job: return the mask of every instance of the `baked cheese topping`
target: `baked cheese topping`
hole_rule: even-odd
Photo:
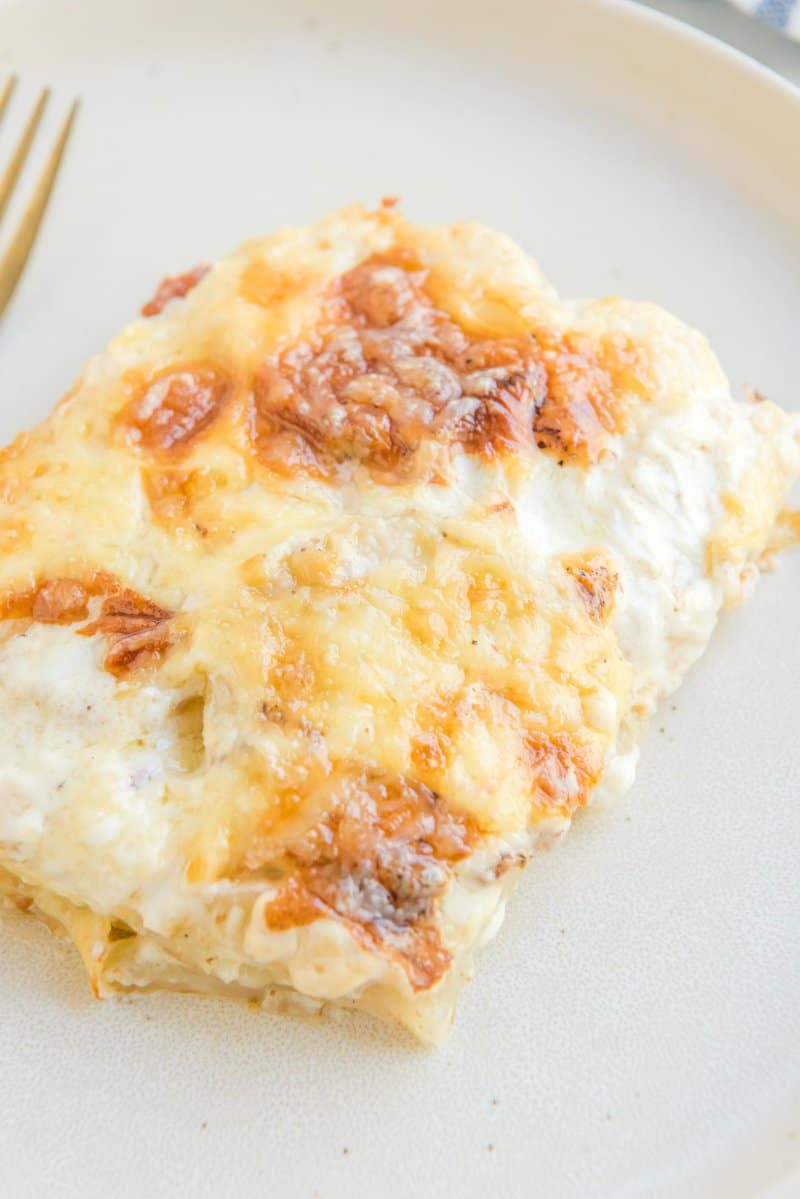
[[[427,1040],[442,1035],[477,947],[497,930],[511,883],[534,851],[561,836],[579,807],[629,786],[646,717],[703,650],[722,604],[737,602],[754,578],[800,464],[800,424],[769,403],[736,404],[705,340],[657,308],[616,299],[564,305],[531,262],[506,239],[473,225],[423,230],[391,210],[348,209],[312,226],[249,243],[219,264],[166,279],[136,321],[98,357],[47,421],[5,450],[0,467],[0,696],[0,890],[74,938],[97,993],[152,986],[233,991],[278,1007],[354,1006],[396,1019]]]
[[[384,481],[445,472],[454,447],[490,459],[514,454],[530,462],[536,449],[550,451],[562,461],[594,461],[602,454],[611,433],[621,428],[628,393],[644,394],[645,355],[627,335],[590,340],[568,330],[530,329],[517,336],[491,336],[479,321],[471,334],[435,305],[425,290],[429,272],[404,254],[374,256],[337,279],[324,303],[321,322],[301,340],[267,362],[255,379],[253,425],[256,452],[267,465],[280,471],[335,477],[337,468],[349,463],[367,466]]]

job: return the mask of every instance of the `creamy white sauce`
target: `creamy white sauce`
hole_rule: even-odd
[[[128,695],[99,665],[104,647],[66,627],[35,624],[0,647],[0,675],[3,681],[4,711],[0,729],[0,852],[18,865],[26,878],[46,879],[49,886],[77,903],[85,903],[99,911],[108,910],[128,898],[141,882],[162,866],[172,818],[165,800],[165,772],[170,752],[168,716],[176,697],[149,686]]]
[[[516,504],[520,530],[534,552],[550,556],[601,550],[610,556],[621,582],[612,620],[624,654],[632,664],[635,700],[649,708],[674,689],[709,640],[723,599],[722,589],[707,575],[707,542],[722,515],[721,494],[735,490],[752,460],[753,446],[758,443],[744,407],[732,405],[728,396],[719,394],[676,410],[642,413],[639,426],[615,441],[611,452],[588,472],[558,466],[550,457],[538,461]]]
[[[271,984],[297,990],[311,1003],[386,994],[410,996],[408,981],[400,965],[367,952],[341,924],[327,919],[281,933],[267,929],[262,911],[274,890],[211,883],[205,890],[186,886],[177,834],[181,817],[170,799],[169,782],[176,769],[172,714],[183,696],[151,686],[127,690],[101,669],[102,645],[67,628],[36,624],[0,645],[5,708],[0,730],[0,855],[24,881],[100,913],[128,910],[148,932],[109,971],[108,979],[124,986],[197,984],[197,976],[251,990]],[[561,467],[543,455],[513,500],[519,532],[531,555],[531,570],[544,570],[549,557],[594,550],[608,554],[621,580],[612,625],[633,668],[634,701],[646,710],[674,688],[706,644],[726,594],[741,577],[709,577],[706,545],[722,516],[721,494],[736,491],[759,445],[758,416],[719,394],[679,410],[650,412],[590,471]],[[493,873],[502,852],[529,855],[539,844],[557,839],[569,824],[564,820],[481,848],[457,868],[441,904],[441,929],[462,976],[470,970],[471,954],[499,928],[515,869],[497,879]],[[430,519],[458,517],[512,493],[502,473],[465,456],[458,461],[456,485],[413,492],[374,489],[361,495],[361,508],[375,511],[376,538],[346,565],[350,579],[366,573],[387,553],[412,558],[415,546],[402,542],[402,525],[380,520],[414,504]],[[640,723],[625,719],[594,798],[607,803],[629,788],[635,771]],[[206,711],[205,760],[222,760],[236,742],[237,730],[223,685],[210,696]],[[586,701],[585,716],[598,730],[613,730],[620,715],[614,695],[601,688]],[[421,1035],[439,1036],[451,1012],[447,1003],[397,1017],[418,1022]],[[344,495],[343,506],[356,508],[355,495]],[[384,1000],[372,997],[364,1004],[378,1009]]]

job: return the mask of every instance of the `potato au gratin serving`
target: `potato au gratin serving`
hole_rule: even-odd
[[[375,212],[350,207],[309,227],[250,242],[214,266],[166,280],[138,319],[93,361],[50,417],[2,453],[0,689],[0,892],[75,941],[96,995],[153,988],[232,993],[276,1009],[312,1013],[336,1004],[395,1020],[426,1041],[442,1039],[478,948],[498,931],[510,890],[536,850],[553,845],[584,805],[628,788],[647,719],[705,648],[721,609],[739,602],[784,534],[787,492],[800,471],[800,421],[757,395],[736,403],[706,339],[657,307],[616,298],[564,304],[531,260],[505,238],[475,224],[417,228],[388,203]]]

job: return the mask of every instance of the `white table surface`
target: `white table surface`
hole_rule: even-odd
[[[800,43],[788,39],[734,8],[725,0],[638,0],[644,5],[686,22],[730,44],[800,86]]]

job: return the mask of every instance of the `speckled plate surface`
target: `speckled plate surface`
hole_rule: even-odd
[[[0,930],[0,1074],[5,1102],[0,1137],[5,1190],[16,1198],[166,1195],[398,1196],[725,1197],[799,1193],[787,1175],[800,1150],[800,889],[797,602],[800,555],[765,580],[750,606],[725,621],[711,650],[652,729],[635,789],[617,810],[589,813],[557,852],[530,865],[500,938],[485,952],[449,1043],[431,1053],[392,1031],[348,1018],[319,1026],[279,1020],[224,1002],[162,995],[103,1005],[90,1000],[75,954],[20,917]],[[619,292],[659,301],[709,333],[738,390],[752,383],[786,406],[797,406],[797,314],[800,309],[800,100],[791,89],[730,51],[637,7],[595,0],[495,0],[494,4],[416,0],[393,6],[327,0],[114,0],[0,0],[0,65],[23,73],[23,100],[45,79],[54,85],[53,123],[75,90],[85,97],[80,124],[44,235],[0,334],[0,433],[4,439],[46,413],[93,351],[130,317],[160,275],[214,255],[281,222],[303,222],[346,201],[399,192],[415,220],[478,218],[510,233],[535,255],[565,295]],[[14,130],[0,137],[0,161]]]

